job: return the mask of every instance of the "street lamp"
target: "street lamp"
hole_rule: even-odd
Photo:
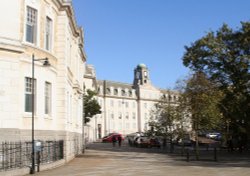
[[[35,69],[34,65],[35,61],[43,61],[43,66],[50,66],[50,64],[48,60],[48,58],[35,59],[35,57],[33,53],[32,56],[32,155],[31,153],[32,159],[32,164],[30,172],[30,174],[34,174],[35,172],[35,149],[34,132],[34,109],[35,111],[34,104],[34,77]]]

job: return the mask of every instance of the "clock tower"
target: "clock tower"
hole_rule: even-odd
[[[134,86],[143,85],[151,84],[150,83],[149,73],[148,69],[145,64],[139,64],[134,70]]]

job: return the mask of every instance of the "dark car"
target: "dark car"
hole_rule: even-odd
[[[144,136],[139,136],[141,137],[136,137],[135,140],[134,145],[137,147],[142,147],[146,148],[150,147],[150,142],[148,137]]]
[[[150,142],[149,145],[151,147],[155,147],[160,148],[161,146],[161,145],[160,141],[156,138],[151,138],[149,142]]]
[[[112,142],[112,138],[115,137],[116,139],[117,141],[119,136],[123,139],[121,140],[124,140],[124,136],[123,138],[122,134],[118,133],[110,133],[110,134],[102,138],[102,142]]]

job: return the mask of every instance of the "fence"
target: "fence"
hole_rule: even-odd
[[[32,143],[30,142],[4,142],[0,144],[0,171],[4,171],[14,169],[26,167],[30,167],[31,165],[32,157],[31,159],[32,147]],[[64,142],[65,141],[62,140],[58,141],[41,141],[40,162],[40,164],[53,162],[64,158]],[[37,156],[35,156],[36,158],[36,163],[37,161]]]

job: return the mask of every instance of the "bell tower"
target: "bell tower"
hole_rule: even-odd
[[[145,64],[139,64],[134,70],[134,86],[143,85],[151,84],[150,83],[149,73],[148,69]]]

